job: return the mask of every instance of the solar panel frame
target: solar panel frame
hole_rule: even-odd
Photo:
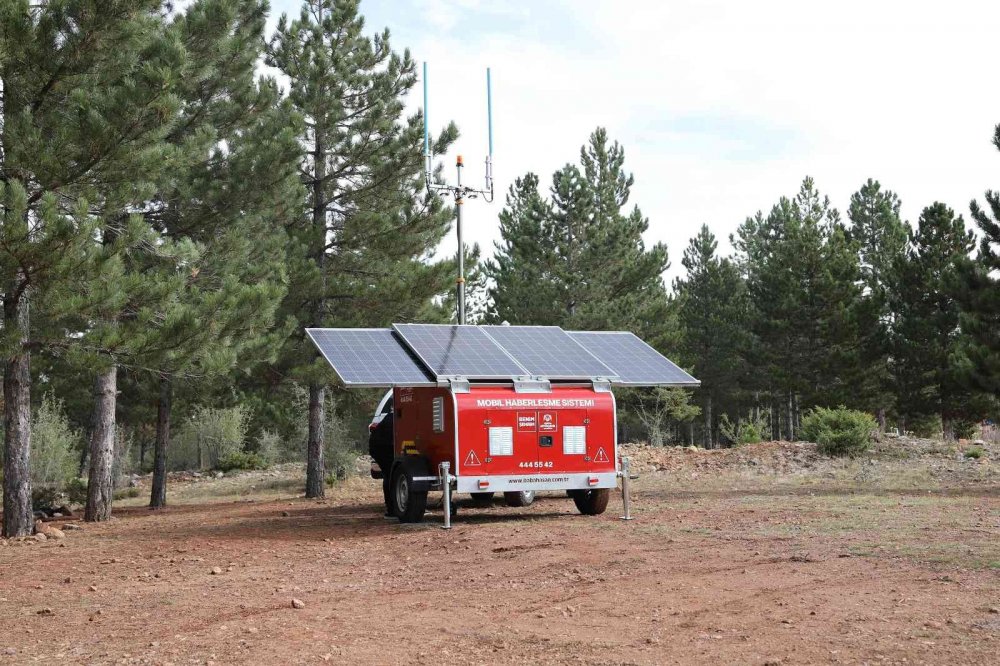
[[[480,327],[500,346],[533,376],[554,380],[575,380],[610,379],[617,376],[615,372],[567,334],[562,328],[557,326],[494,325]]]
[[[396,386],[420,387],[437,386],[437,381],[390,328],[307,328],[306,333],[343,384],[350,388],[388,388]]]
[[[629,331],[567,331],[568,335],[586,349],[617,374],[618,379],[611,379],[614,385],[629,387],[659,386],[666,387],[686,387],[691,388],[700,386],[702,383]],[[636,371],[631,363],[654,363],[660,366],[661,373],[649,372],[647,367]],[[619,355],[627,349],[631,352],[628,359]]]
[[[506,350],[477,325],[429,324],[394,324],[393,329],[406,345],[427,369],[439,378],[460,377],[471,380],[511,379],[531,376],[529,372]],[[454,347],[451,351],[441,347]],[[459,342],[458,337],[466,338]],[[446,340],[442,333],[448,335]]]

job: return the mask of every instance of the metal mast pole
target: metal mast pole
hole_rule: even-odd
[[[458,323],[462,325],[466,324],[465,286],[464,269],[464,246],[462,232],[462,213],[464,201],[461,182],[461,176],[463,165],[462,155],[458,155],[456,164],[457,180],[455,191],[456,215],[456,225],[458,249],[457,259],[458,267],[457,290],[458,312]]]

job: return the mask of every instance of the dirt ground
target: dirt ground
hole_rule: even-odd
[[[352,477],[319,502],[295,497],[298,479],[257,475],[249,485],[232,485],[220,501],[207,491],[212,482],[172,488],[173,507],[155,513],[139,506],[118,508],[113,521],[66,532],[66,539],[0,544],[0,662],[173,663],[662,664],[996,664],[1000,653],[1000,480],[995,450],[979,461],[965,459],[958,450],[931,451],[906,461],[887,449],[861,461],[823,461],[808,446],[773,444],[727,453],[632,449],[643,476],[634,486],[634,521],[620,521],[620,498],[601,517],[581,517],[567,498],[552,493],[525,510],[464,503],[451,531],[440,530],[442,513],[433,507],[422,525],[404,526],[382,518],[378,481]]]

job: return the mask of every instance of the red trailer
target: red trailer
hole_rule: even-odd
[[[617,420],[613,386],[697,386],[699,382],[633,335],[625,332],[567,332],[557,327],[420,325],[399,323],[391,329],[306,329],[309,335],[346,387],[392,387],[394,459],[389,470],[391,511],[403,522],[416,522],[423,518],[429,490],[441,490],[445,496],[445,521],[450,525],[451,491],[479,496],[503,493],[508,505],[528,504],[535,491],[566,490],[583,514],[602,514],[622,472],[617,452]]]

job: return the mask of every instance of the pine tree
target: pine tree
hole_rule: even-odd
[[[752,299],[750,362],[757,369],[755,389],[771,395],[773,437],[782,435],[778,415],[784,413],[784,434],[793,440],[801,404],[836,404],[850,401],[852,381],[859,371],[859,338],[852,308],[859,294],[857,252],[829,199],[819,194],[811,178],[806,178],[795,199],[782,198],[766,218],[760,213],[744,222],[733,239]]]
[[[127,212],[150,193],[154,179],[168,158],[162,144],[178,106],[173,87],[184,65],[184,50],[164,32],[159,2],[67,0],[36,5],[20,0],[0,5],[0,77],[3,83],[2,180],[4,189],[3,270],[5,389],[5,535],[20,535],[31,531],[30,486],[25,474],[29,457],[30,347],[81,350],[80,339],[62,337],[65,326],[42,330],[29,319],[29,300],[42,321],[80,322],[101,311],[111,293],[106,284],[120,274],[124,258],[150,249],[152,240],[140,218]],[[95,236],[107,242],[94,245]]]
[[[893,395],[891,374],[888,367],[891,351],[890,338],[893,321],[893,312],[890,306],[890,293],[895,283],[894,270],[906,248],[907,226],[900,218],[900,200],[892,191],[883,190],[879,182],[869,179],[851,198],[848,214],[852,224],[849,231],[851,239],[859,245],[860,277],[863,291],[855,309],[861,341],[862,364],[865,369],[856,387],[865,408],[878,414],[879,426],[884,429],[887,410],[892,406]]]
[[[557,325],[569,330],[630,330],[662,350],[675,349],[678,343],[677,320],[661,276],[669,266],[667,247],[660,242],[647,249],[642,237],[649,224],[637,206],[627,209],[634,178],[624,169],[624,149],[616,142],[610,142],[604,128],[598,128],[580,150],[580,165],[568,164],[554,174],[548,200],[539,193],[539,178],[530,173],[516,180],[508,192],[506,206],[500,214],[501,237],[493,257],[483,265],[489,283],[487,321],[517,324]],[[689,419],[697,412],[688,405],[689,395],[680,390],[653,402],[670,410],[671,419]],[[639,412],[644,394],[627,391],[619,393],[619,405]]]
[[[535,174],[529,173],[514,182],[507,195],[505,208],[499,214],[500,237],[493,257],[485,262],[485,269],[494,286],[488,290],[488,319],[496,322],[525,323],[529,322],[536,325],[560,325],[565,319],[568,310],[561,301],[561,289],[553,277],[553,268],[557,261],[551,221],[553,213],[551,204],[542,197],[539,191],[539,179]]]
[[[988,392],[994,395],[1000,394],[1000,280],[997,276],[1000,268],[1000,191],[987,191],[984,197],[989,210],[984,210],[975,200],[971,204],[971,214],[982,233],[976,260],[964,259],[959,263],[954,291],[961,308],[961,326],[964,336],[962,351],[962,377],[973,390]],[[993,144],[1000,150],[1000,125],[997,125]]]
[[[263,54],[266,1],[202,0],[189,7],[173,26],[194,63],[179,89],[183,105],[180,119],[168,138],[181,155],[146,214],[165,238],[189,238],[201,248],[200,258],[187,274],[182,291],[166,313],[158,347],[146,351],[147,365],[157,368],[158,385],[154,463],[150,507],[163,507],[166,502],[166,470],[174,380],[208,389],[206,381],[238,366],[247,369],[271,358],[287,331],[272,332],[276,309],[286,292],[284,225],[301,195],[297,174],[298,154],[294,117],[273,79],[257,79],[256,64]]]
[[[268,63],[289,78],[289,100],[306,124],[300,139],[304,152],[299,174],[309,193],[301,204],[300,223],[293,228],[293,254],[290,258],[291,289],[281,312],[299,324],[281,360],[291,374],[310,385],[306,493],[311,498],[324,495],[324,411],[330,374],[300,329],[305,326],[382,325],[417,315],[428,307],[431,297],[445,292],[448,265],[423,261],[446,233],[451,219],[438,197],[423,195],[422,120],[420,116],[403,117],[403,99],[416,82],[415,65],[408,52],[400,55],[390,49],[388,31],[367,38],[356,0],[308,0],[297,21],[282,15],[269,49]],[[458,133],[451,124],[434,143],[435,152],[445,152]]]
[[[637,207],[625,212],[634,178],[624,170],[624,149],[616,142],[610,144],[605,129],[597,128],[581,151],[581,166],[567,165],[554,174],[550,202],[538,193],[538,179],[531,173],[517,181],[508,194],[507,205],[501,215],[501,240],[497,245],[494,259],[486,263],[486,273],[494,283],[490,291],[490,320],[527,324],[553,323],[567,328],[588,329],[628,328],[657,342],[674,335],[662,274],[669,266],[666,246],[660,243],[647,249],[641,235],[648,229],[648,221]]]
[[[963,219],[942,203],[936,203],[923,210],[916,230],[910,233],[908,251],[897,270],[899,285],[892,304],[899,316],[894,335],[894,353],[891,367],[897,384],[898,410],[905,418],[939,414],[946,439],[953,439],[956,421],[971,416],[970,394],[961,383],[957,353],[960,343],[959,306],[949,288],[954,283],[957,266],[967,259],[974,246],[974,236],[965,226]]]
[[[746,371],[744,354],[747,343],[748,305],[745,285],[736,265],[729,259],[716,256],[717,240],[704,224],[696,237],[692,238],[682,260],[687,274],[674,282],[681,336],[680,359],[691,367],[694,374],[702,383],[700,390],[705,427],[706,445],[715,446],[719,415],[726,409],[736,407],[737,392]]]

